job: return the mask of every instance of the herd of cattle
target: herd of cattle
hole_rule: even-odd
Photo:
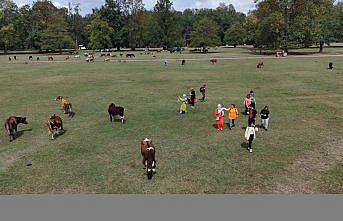
[[[156,158],[155,160],[156,147],[151,139],[146,138],[140,142],[142,159],[142,163],[146,172],[146,174],[149,180],[152,179],[154,173],[156,173]],[[27,118],[23,117],[11,116],[5,122],[5,127],[11,143],[15,139],[18,132],[17,128],[19,124],[28,124]],[[64,132],[62,117],[55,115],[51,116],[47,123],[48,132],[51,140],[54,140],[56,134],[60,134]],[[113,122],[115,116],[116,118],[118,115],[123,125],[125,121],[124,113],[125,109],[123,107],[117,106],[113,103],[111,103],[108,108],[108,113],[110,118],[110,122]],[[73,111],[71,102],[67,99],[63,98],[62,96],[58,96],[55,100],[59,102],[64,111],[64,114],[68,114],[69,117],[73,117],[75,114]]]

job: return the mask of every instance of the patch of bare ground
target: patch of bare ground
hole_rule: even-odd
[[[320,146],[294,161],[294,163],[287,168],[286,173],[281,175],[280,178],[276,178],[277,180],[275,190],[274,188],[273,193],[280,194],[319,194],[318,190],[316,189],[316,185],[324,175],[326,171],[328,171],[336,165],[343,162],[343,140],[334,140],[321,146]]]

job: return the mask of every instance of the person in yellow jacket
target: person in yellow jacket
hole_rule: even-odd
[[[184,93],[182,97],[179,97],[179,101],[183,102],[182,103],[180,107],[180,114],[185,114],[187,111],[187,104],[186,106],[187,100],[187,95],[185,94]]]
[[[235,128],[235,121],[238,117],[238,111],[235,105],[236,104],[231,104],[231,107],[227,109],[229,121],[230,127],[229,126],[230,131],[234,126]]]

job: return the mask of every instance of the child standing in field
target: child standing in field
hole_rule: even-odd
[[[180,110],[179,109],[180,113],[181,114],[186,114],[187,110],[187,104],[186,106],[187,99],[187,95],[185,94],[184,93],[182,97],[178,97],[178,100],[181,101],[182,105],[181,103]]]
[[[248,115],[249,113],[249,107],[251,104],[250,94],[248,94],[245,99],[244,101],[245,109],[245,114]]]
[[[253,152],[252,147],[252,143],[255,138],[256,138],[255,125],[253,124],[249,125],[248,126],[246,129],[245,133],[245,137],[248,142],[248,149],[251,154]]]
[[[255,110],[256,108],[256,101],[255,96],[253,91],[251,89],[250,94],[250,102],[251,102],[250,106],[252,106]]]
[[[235,105],[236,104],[232,104],[230,108],[228,108],[228,115],[230,127],[229,126],[230,131],[235,125],[235,121],[238,117],[238,111]]]
[[[257,112],[251,105],[249,108],[248,114],[249,116],[248,121],[248,125],[254,124],[255,126],[256,121],[255,123],[256,119]]]
[[[202,98],[199,100],[202,102],[206,101],[205,100],[206,93],[205,95],[206,91],[206,84],[205,84],[201,87],[200,88],[200,93],[202,94]]]
[[[195,106],[196,99],[196,95],[195,90],[191,88],[190,96],[190,100],[189,98],[188,102],[193,109]]]
[[[221,104],[218,104],[218,105],[215,111],[215,114],[217,126],[217,130],[219,131],[223,131],[224,117],[224,109],[223,109]]]
[[[268,106],[265,106],[264,109],[262,109],[260,113],[261,121],[261,127],[265,129],[266,131],[268,130],[269,122],[269,116],[270,114]]]

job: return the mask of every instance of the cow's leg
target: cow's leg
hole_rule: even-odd
[[[63,124],[61,121],[61,126],[60,127],[62,131],[64,131]]]
[[[113,120],[112,115],[113,114],[109,113],[110,118],[110,122],[114,121]]]
[[[123,125],[124,123],[124,119],[125,121],[124,116],[125,115],[121,116],[121,121]]]

